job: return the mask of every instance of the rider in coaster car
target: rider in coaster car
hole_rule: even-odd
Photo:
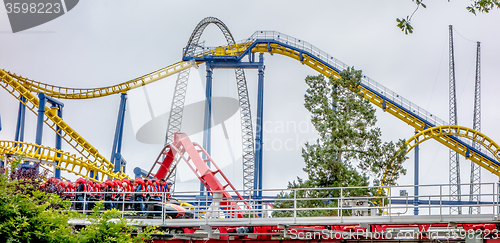
[[[135,181],[135,188],[134,193],[135,191],[135,197],[134,201],[138,201],[137,205],[136,203],[136,208],[139,207],[140,207],[140,209],[143,213],[145,210],[145,205],[143,202],[145,198],[145,183],[143,179],[139,178],[138,177]]]

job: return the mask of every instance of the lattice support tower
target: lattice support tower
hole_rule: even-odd
[[[188,83],[190,71],[192,69],[188,69],[181,71],[178,75],[175,88],[168,121],[167,128],[165,143],[165,146],[172,143],[174,139],[174,134],[180,132],[182,123],[183,112]],[[168,182],[172,182],[175,188],[175,183],[177,168],[172,170],[172,175],[168,178]]]
[[[246,81],[243,69],[235,69],[235,71],[237,82],[237,88],[239,99],[240,114],[241,128],[242,137],[243,179],[244,189],[245,187],[244,195],[249,196],[254,188],[254,182],[255,178],[254,173],[255,162],[254,143],[253,131],[249,98]]]
[[[476,63],[475,89],[474,104],[473,129],[479,132],[481,131],[481,81],[480,48],[480,42],[477,42]],[[480,185],[481,181],[481,167],[477,164],[471,161],[470,187],[470,192],[469,201],[480,201],[479,195],[481,194],[481,189]],[[474,207],[469,207],[469,214],[480,214],[480,207],[472,206]],[[477,150],[481,151],[481,146],[475,142],[473,142],[472,145]]]
[[[456,88],[455,75],[454,58],[453,35],[453,29],[452,25],[449,25],[449,125],[457,125]],[[451,201],[461,201],[460,170],[459,158],[459,154],[453,150],[450,150],[449,155],[449,174],[450,196]],[[456,213],[461,214],[461,207],[450,207],[451,213]]]

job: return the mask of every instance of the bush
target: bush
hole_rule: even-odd
[[[39,176],[37,167],[25,168],[17,167],[24,158],[20,157],[12,162],[10,167],[0,167],[0,242],[90,242],[144,242],[151,239],[150,235],[154,228],[148,227],[134,238],[130,235],[136,228],[130,224],[115,210],[100,212],[103,204],[98,204],[91,215],[82,215],[71,210],[69,201],[61,199],[57,190],[49,193],[46,188],[40,191],[42,181]],[[75,218],[85,219],[93,223],[78,231],[68,221]]]
[[[130,235],[136,231],[135,226],[128,224],[127,220],[121,217],[121,213],[116,209],[108,210],[102,213],[101,211],[104,207],[100,201],[93,209],[91,215],[87,219],[92,223],[80,231],[78,235],[80,242],[90,243],[105,242],[115,242],[119,243],[138,242],[143,242],[151,239],[151,234],[156,228],[149,226],[142,232],[138,233],[135,238]]]

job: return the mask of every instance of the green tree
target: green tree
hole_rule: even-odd
[[[94,207],[93,213],[88,216],[70,210],[71,202],[62,199],[55,193],[50,193],[46,191],[40,191],[41,182],[37,168],[18,168],[18,164],[23,160],[22,155],[12,162],[10,167],[0,167],[0,242],[66,242],[70,243],[77,242],[131,242],[135,243],[144,242],[151,239],[151,234],[155,227],[146,227],[144,231],[137,233],[136,237],[130,236],[136,229],[115,210],[102,212],[102,203],[98,203],[98,207]],[[81,219],[89,221],[91,224],[79,230],[68,222],[73,219]]]
[[[37,177],[36,169],[20,169],[16,167],[22,159],[21,156],[12,163],[10,168],[2,168],[0,175],[0,242],[77,242],[73,237],[73,231],[67,221],[76,216],[69,208],[71,203],[62,200],[57,194],[41,192],[39,190],[40,182]]]
[[[296,182],[289,183],[288,188],[362,187],[370,185],[370,177],[373,178],[372,185],[379,185],[383,175],[388,168],[395,171],[394,176],[385,184],[393,184],[400,174],[407,173],[401,165],[405,158],[405,140],[395,142],[382,142],[380,129],[375,127],[376,119],[374,108],[360,91],[362,72],[350,67],[340,73],[340,78],[319,76],[308,76],[305,80],[308,86],[305,96],[305,107],[311,114],[311,121],[319,135],[319,139],[314,144],[306,143],[302,151],[305,164],[304,171],[308,174],[308,178],[304,180],[299,178]],[[336,206],[340,202],[336,200],[317,200],[313,198],[335,198],[340,196],[340,190],[330,190],[301,190],[290,193],[283,193],[278,196],[282,198],[305,197],[312,199],[300,201],[298,207],[306,207],[311,208]],[[353,188],[343,190],[343,196],[367,196],[375,194],[376,190],[369,190],[365,188]],[[285,208],[290,206],[290,202],[283,201],[275,206],[279,208]],[[290,216],[290,210],[283,213],[277,212],[274,216]],[[325,212],[321,211],[320,214],[327,215],[335,215],[339,212],[331,211]],[[308,212],[302,211],[300,215],[318,214],[318,212]],[[397,150],[402,147],[402,153]]]
[[[478,13],[490,13],[488,12],[495,8],[500,8],[500,0],[471,0],[472,4],[465,8],[471,13],[475,15]],[[423,0],[412,0],[417,6],[413,13],[405,18],[397,18],[396,20],[398,24],[397,25],[405,34],[409,34],[413,33],[413,27],[411,24],[411,20],[416,11],[421,7],[426,8]]]

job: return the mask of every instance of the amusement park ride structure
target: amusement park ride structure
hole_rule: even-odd
[[[129,81],[108,87],[83,89],[60,87],[40,82],[0,69],[0,85],[20,102],[16,141],[0,141],[0,154],[22,155],[71,173],[101,182],[106,176],[110,178],[125,178],[125,161],[121,153],[123,126],[127,91],[155,82],[171,75],[178,74],[166,136],[166,146],[149,172],[149,176],[171,179],[175,174],[175,161],[192,160],[191,168],[202,181],[202,185],[213,191],[223,191],[231,184],[210,180],[214,174],[220,174],[225,178],[217,166],[210,168],[210,141],[212,85],[212,74],[215,68],[235,69],[240,108],[243,158],[243,196],[238,194],[239,201],[245,198],[262,199],[262,149],[264,96],[264,53],[277,54],[292,58],[326,76],[339,77],[339,73],[348,66],[305,41],[274,31],[257,31],[247,39],[237,42],[233,38],[226,25],[216,18],[209,17],[202,20],[195,29],[183,53],[182,61]],[[366,76],[362,76],[360,92],[373,104],[411,126],[415,129],[416,135],[408,140],[409,150],[429,139],[433,139],[444,145],[494,174],[500,177],[500,147],[485,135],[472,129],[447,123],[407,100]],[[117,94],[122,95],[111,159],[107,160],[103,155],[65,122],[62,118],[63,104],[58,99],[90,99]],[[205,62],[207,69],[207,76],[203,147],[179,138],[186,135],[179,134],[190,67],[194,67]],[[255,142],[244,69],[258,69],[258,88]],[[199,40],[205,28],[211,24],[217,25],[227,41],[227,45],[212,48],[201,46]],[[76,150],[78,154],[71,154],[60,150],[60,142],[53,148],[42,145],[41,140],[43,123],[55,131],[58,137],[66,142]],[[25,108],[38,116],[37,137],[35,144],[23,142]],[[395,172],[388,169],[381,181],[383,186],[388,186]],[[192,153],[196,153],[202,159],[196,163]],[[223,194],[227,202],[234,196]],[[52,107],[46,106],[46,102],[52,103]]]

